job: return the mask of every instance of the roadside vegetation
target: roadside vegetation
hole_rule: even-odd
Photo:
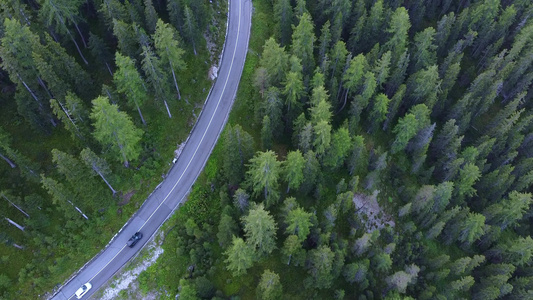
[[[228,123],[214,151],[185,204],[167,223],[164,251],[157,262],[141,275],[143,284],[170,299],[241,299],[527,299],[533,294],[531,220],[532,184],[533,180],[531,96],[533,39],[530,1],[324,1],[255,0],[250,47],[237,98]]]
[[[0,7],[0,107],[0,299],[26,299],[49,295],[71,275],[102,249],[139,207],[169,169],[175,150],[187,137],[199,114],[212,83],[208,77],[208,69],[216,64],[224,41],[227,6],[227,1],[149,0],[116,1],[29,0],[25,1],[3,1]]]

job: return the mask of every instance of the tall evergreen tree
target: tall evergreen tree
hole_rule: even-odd
[[[126,167],[129,167],[129,162],[138,158],[140,154],[141,150],[139,143],[142,135],[142,131],[135,127],[129,116],[124,112],[119,111],[117,105],[110,104],[108,98],[100,96],[92,101],[93,105],[92,111],[90,117],[93,121],[93,125],[95,129],[93,133],[94,137],[104,146],[109,146],[114,155],[114,159],[118,161],[122,161]]]
[[[159,19],[156,26],[154,37],[153,36],[156,50],[163,64],[168,64],[173,77],[174,84],[178,95],[178,99],[182,99],[177,82],[177,71],[184,70],[186,69],[186,65],[182,57],[184,52],[179,46],[177,40],[178,36],[174,29]]]

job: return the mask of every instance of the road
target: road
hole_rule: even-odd
[[[56,292],[52,300],[76,299],[74,292],[86,282],[92,283],[92,288],[82,299],[88,298],[110,279],[119,269],[135,255],[185,198],[193,184],[202,170],[222,130],[231,109],[236,93],[242,72],[247,51],[250,32],[252,5],[251,0],[229,0],[229,13],[226,39],[217,79],[205,103],[201,114],[179,158],[165,179],[148,198],[142,206],[115,237],[106,248]],[[141,231],[144,236],[134,248],[127,247],[126,242],[136,231]]]

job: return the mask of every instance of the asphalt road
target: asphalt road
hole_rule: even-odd
[[[178,160],[166,178],[150,196],[139,210],[113,239],[103,252],[98,255],[56,292],[52,299],[76,299],[74,294],[78,288],[88,281],[92,284],[92,288],[82,299],[88,298],[110,279],[118,270],[136,254],[186,197],[192,185],[202,170],[222,130],[231,109],[236,93],[242,72],[247,51],[250,32],[252,5],[251,0],[229,0],[229,16],[227,34],[218,76],[199,118]],[[126,242],[137,231],[142,232],[144,236],[134,248],[127,247]]]

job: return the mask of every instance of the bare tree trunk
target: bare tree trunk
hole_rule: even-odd
[[[343,104],[339,110],[338,109],[337,113],[340,113],[344,108],[347,102],[347,98],[349,93],[349,89],[348,89],[345,94],[345,95],[344,99]]]
[[[76,210],[77,211],[87,220],[88,220],[88,217],[76,206],[69,200],[67,200]]]
[[[0,158],[4,159],[11,167],[11,168],[15,168],[16,166],[16,164],[14,163],[8,158],[0,153]]]
[[[116,193],[116,191],[105,178],[101,173],[102,172],[98,172],[97,170],[98,175],[101,177],[111,190],[112,190],[114,196]]]
[[[50,98],[50,99],[54,98],[53,96],[42,79],[41,78],[40,76],[37,76],[38,81],[42,88],[45,89],[45,90]]]
[[[85,58],[82,53],[80,48],[79,47],[79,46],[71,34],[70,31],[67,30],[67,32],[73,43],[74,43],[77,50],[84,63],[87,65],[89,65],[88,61]]]
[[[20,250],[24,249],[24,247],[19,245],[15,243],[11,244],[16,248],[18,249],[22,249]]]
[[[76,22],[73,22],[76,29],[82,40],[84,47],[85,48],[87,48],[87,44],[83,35]]]
[[[292,256],[292,254],[290,255],[289,256],[288,264],[286,265],[290,265],[291,260]]]
[[[137,102],[136,105],[137,109],[142,121],[143,125],[146,126],[146,123],[144,119],[141,111],[138,105],[137,106]]]
[[[28,218],[30,217],[29,214],[28,214],[18,206],[12,202],[3,194],[2,197],[6,200],[12,205],[16,208]]]
[[[169,118],[172,118],[172,115],[171,114],[167,103],[165,99],[164,102],[167,112],[169,116]]]
[[[25,227],[22,226],[17,223],[6,217],[5,219],[11,224],[13,225],[22,231],[24,231]]]
[[[111,76],[113,76],[113,73],[108,63],[106,61],[105,64],[107,68],[107,69]]]
[[[173,78],[178,95],[178,99],[181,100],[181,97],[177,82],[174,69],[171,63],[170,64],[171,69],[173,77]]]
[[[42,107],[42,103],[40,101],[37,97],[25,82],[17,72],[17,76],[27,90],[32,96],[37,103],[38,103],[40,107]]]
[[[74,121],[73,121],[68,112],[60,101],[56,99],[57,103],[58,102],[62,109],[65,114],[74,127],[78,133],[80,132]]]

